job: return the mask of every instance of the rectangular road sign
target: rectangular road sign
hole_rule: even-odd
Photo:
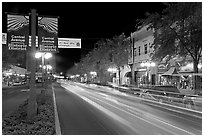
[[[81,39],[77,38],[78,39],[72,38],[58,38],[58,48],[81,48]],[[6,44],[6,39],[7,35],[6,33],[2,33],[2,44]],[[38,36],[36,36],[36,47],[38,47]],[[31,46],[31,36],[29,36],[29,46]]]
[[[58,48],[81,48],[81,39],[69,38],[59,38],[58,41]]]

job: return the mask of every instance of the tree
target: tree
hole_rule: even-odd
[[[99,81],[102,83],[106,83],[108,79],[110,79],[109,71],[108,73],[107,70],[110,67],[115,67],[119,69],[120,67],[128,63],[128,50],[129,42],[126,38],[124,34],[121,34],[121,35],[113,37],[112,39],[103,39],[99,40],[96,44],[97,48],[94,49],[90,52],[83,58],[81,60],[77,66],[81,66],[72,68],[69,72],[73,71],[71,72],[77,71],[77,73],[86,74],[84,73],[89,74],[91,70],[97,72],[98,81]]]
[[[155,51],[152,56],[153,60],[161,60],[167,56],[167,55],[171,57],[178,56],[178,55],[182,56],[186,56],[189,55],[192,57],[194,66],[194,73],[198,73],[198,65],[200,58],[201,60],[202,44],[202,3],[196,2],[180,2],[178,3],[167,3],[167,8],[164,10],[162,15],[158,14],[159,13],[149,14],[147,18],[147,19],[142,20],[145,26],[146,24],[150,25],[150,29],[154,29],[154,41],[153,46],[154,44]],[[195,88],[197,87],[195,84]]]
[[[110,40],[108,44],[110,45],[111,49],[111,61],[118,70],[119,72],[119,85],[120,83],[120,71],[121,67],[128,64],[129,52],[130,44],[130,40],[128,40],[124,34],[123,32],[121,35],[113,37],[114,38]]]

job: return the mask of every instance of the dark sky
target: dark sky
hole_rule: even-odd
[[[102,38],[112,38],[113,36],[122,34],[124,32],[126,36],[130,36],[130,32],[134,32],[135,30],[136,19],[144,18],[147,11],[151,13],[156,12],[161,12],[165,7],[162,3],[158,2],[93,2],[74,2],[26,2],[2,2],[2,29],[5,34],[6,32],[6,16],[5,12],[10,12],[26,14],[31,12],[32,7],[33,8],[37,9],[37,13],[40,15],[59,16],[58,25],[59,30],[58,35],[59,38],[81,38],[82,45],[82,49],[59,49],[59,53],[56,54],[56,59],[57,71],[64,71],[64,72],[74,64],[74,62],[78,62],[80,59],[80,57],[88,53],[93,48],[95,43]]]

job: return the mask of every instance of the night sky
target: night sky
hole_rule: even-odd
[[[152,13],[157,12],[161,13],[161,12],[165,7],[162,3],[158,2],[93,2],[75,2],[31,2],[2,2],[2,32],[6,33],[6,16],[5,12],[9,12],[20,13],[25,14],[30,13],[32,8],[36,8],[38,15],[59,16],[58,25],[58,38],[81,38],[82,45],[82,49],[59,49],[59,53],[55,54],[56,58],[57,71],[59,72],[63,71],[64,72],[74,64],[74,63],[79,62],[81,57],[82,57],[94,48],[94,44],[99,40],[103,38],[111,38],[114,36],[122,34],[124,32],[126,36],[130,36],[130,33],[135,31],[136,19],[145,18],[145,13],[148,12]]]

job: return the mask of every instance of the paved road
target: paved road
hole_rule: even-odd
[[[26,86],[17,86],[5,88],[2,88],[2,118],[4,118],[7,114],[11,113],[16,110],[18,109],[19,105],[23,103],[25,100],[29,98],[29,87],[25,85]],[[41,86],[37,84],[38,89]]]
[[[19,105],[23,103],[29,96],[29,92],[23,92],[20,90],[27,90],[28,88],[28,86],[20,86],[22,87],[7,88],[2,89],[2,118],[4,118],[7,114],[12,112],[13,111],[17,110]]]
[[[104,135],[113,134],[111,135],[123,134],[127,135],[129,134],[133,135],[137,134],[146,135],[152,135],[156,134],[169,135],[174,134],[178,135],[197,134],[202,135],[202,119],[193,117],[159,108],[156,107],[144,102],[140,99],[136,97],[119,92],[113,89],[97,87],[78,84],[71,82],[62,82],[60,87],[58,84],[54,86],[54,90],[56,95],[56,100],[61,129],[62,134],[83,135],[89,135],[93,134],[95,135],[106,134]]]

